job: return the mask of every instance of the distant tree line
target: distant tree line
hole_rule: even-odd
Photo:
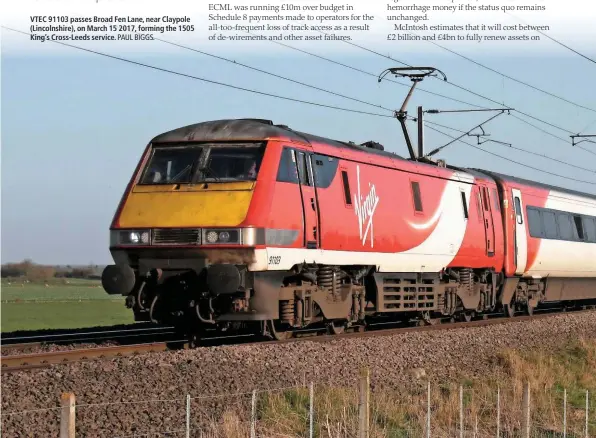
[[[32,282],[39,282],[48,281],[55,278],[97,279],[101,276],[98,265],[90,265],[81,267],[44,265],[34,263],[33,261],[27,259],[18,263],[9,263],[1,265],[1,278],[12,278],[22,280],[28,280]]]

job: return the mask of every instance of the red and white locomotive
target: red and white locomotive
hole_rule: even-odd
[[[107,293],[128,296],[126,301],[138,319],[181,324],[193,330],[204,328],[260,327],[276,338],[291,336],[296,330],[320,326],[337,333],[350,326],[363,326],[369,319],[434,321],[438,318],[468,319],[487,313],[524,311],[530,313],[541,304],[556,303],[566,306],[593,304],[596,299],[596,197],[483,170],[464,169],[403,159],[373,142],[358,145],[318,137],[258,119],[209,121],[176,129],[157,136],[149,143],[125,192],[110,229],[110,247],[115,263],[104,270],[103,283]]]

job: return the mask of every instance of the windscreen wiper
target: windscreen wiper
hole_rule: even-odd
[[[191,165],[187,165],[186,167],[172,178],[169,181],[169,183],[173,183],[176,182],[177,179],[183,175],[189,170],[191,169]]]
[[[215,173],[209,166],[205,166],[201,168],[199,168],[199,170],[200,172],[205,173],[211,175],[216,182],[220,182],[220,179]]]

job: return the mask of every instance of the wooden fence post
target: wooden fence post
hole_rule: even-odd
[[[431,402],[432,404],[431,397],[431,382],[429,381],[427,385],[427,412],[426,423],[427,421],[426,428],[426,437],[429,438],[431,437]]]
[[[531,412],[530,407],[531,403],[530,396],[530,388],[529,383],[525,383],[523,390],[523,398],[522,405],[523,403],[522,416],[523,414],[522,423],[522,438],[530,438],[531,420]]]
[[[370,392],[369,394],[370,386],[370,376],[368,368],[362,368],[360,372],[359,395],[359,431],[358,438],[368,438],[369,434],[369,412]]]
[[[459,433],[459,437],[462,438],[464,437],[464,416],[463,395],[463,387],[461,384],[459,387],[459,429],[460,429]]]
[[[60,430],[60,438],[75,438],[75,395],[72,393],[63,393],[61,397],[61,407]]]

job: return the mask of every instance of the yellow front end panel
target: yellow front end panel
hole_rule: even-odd
[[[161,227],[238,226],[246,217],[253,192],[255,182],[237,182],[233,183],[224,183],[210,184],[206,187],[202,184],[194,186],[183,185],[178,188],[174,185],[160,186],[155,185],[145,186],[137,186],[133,189],[125,203],[119,219],[119,226],[123,228],[146,228]]]

